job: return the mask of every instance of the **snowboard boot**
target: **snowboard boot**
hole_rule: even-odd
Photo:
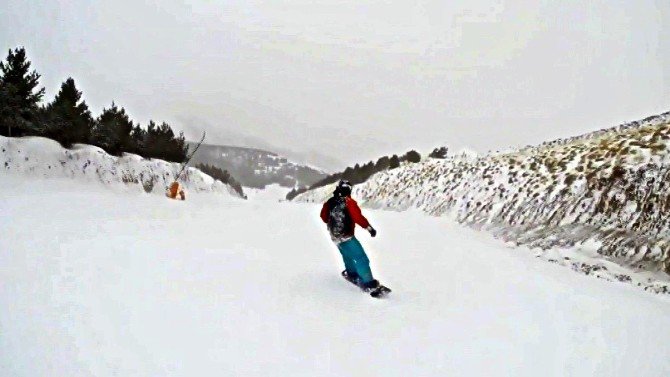
[[[341,274],[345,279],[353,283],[358,285],[359,281],[359,277],[356,273],[352,272],[348,272],[347,270],[343,270]]]
[[[364,284],[363,283],[363,287],[366,292],[371,292],[380,287],[380,284],[378,280],[374,279],[369,282]]]
[[[382,298],[392,291],[388,287],[381,285],[377,280],[373,280],[363,285],[363,289],[373,297],[378,298]]]

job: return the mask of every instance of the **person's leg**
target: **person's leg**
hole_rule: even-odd
[[[347,248],[343,244],[348,241],[343,242],[337,245],[340,252],[342,256],[345,267],[346,274],[350,277],[356,277],[357,275],[356,269],[354,261],[350,256]]]
[[[344,257],[352,262],[352,267],[360,279],[361,284],[365,285],[370,283],[374,280],[369,265],[369,260],[359,241],[354,237],[351,239],[339,244],[340,250]],[[346,271],[349,271],[348,267]]]

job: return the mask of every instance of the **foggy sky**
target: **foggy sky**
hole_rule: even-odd
[[[670,2],[665,0],[595,1],[423,1],[411,2],[369,1],[202,1],[189,4],[173,1],[4,1],[0,11],[0,47],[5,58],[7,49],[25,45],[51,100],[64,79],[74,77],[95,115],[114,101],[128,110],[132,118],[146,124],[148,120],[167,121],[193,139],[205,128],[212,143],[270,148],[330,169],[416,148],[424,153],[439,145],[485,151],[578,134],[670,110]]]

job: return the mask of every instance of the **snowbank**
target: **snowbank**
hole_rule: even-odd
[[[181,168],[181,164],[154,159],[145,159],[135,154],[125,154],[119,158],[108,154],[103,150],[94,146],[77,144],[71,149],[65,149],[56,142],[50,139],[39,137],[9,138],[0,136],[0,168],[4,173],[46,178],[71,178],[79,181],[98,182],[108,186],[125,186],[133,190],[162,195]],[[189,167],[181,174],[180,181],[188,192],[211,192],[228,194],[240,197],[231,187],[203,173],[197,169]]]

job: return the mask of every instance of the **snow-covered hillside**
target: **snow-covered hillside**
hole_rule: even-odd
[[[121,157],[115,157],[96,147],[88,145],[76,145],[71,149],[64,149],[55,141],[39,137],[9,138],[0,136],[0,168],[3,174],[17,174],[25,176],[47,178],[72,178],[78,181],[97,182],[113,187],[125,186],[133,190],[164,195],[167,188],[183,165],[155,159],[147,159],[131,154],[125,154]],[[179,180],[189,192],[217,192],[240,197],[231,187],[216,180],[196,169],[189,167],[182,174]]]
[[[375,300],[340,278],[341,260],[318,217],[319,207],[308,204],[244,201],[225,195],[194,195],[185,202],[170,201],[155,195],[130,194],[70,180],[33,178],[4,174],[0,174],[0,229],[0,376],[11,376],[421,376],[666,376],[670,368],[670,300],[665,295],[650,295],[626,285],[617,285],[575,274],[532,257],[528,251],[511,248],[483,232],[467,229],[445,218],[428,217],[418,211],[365,213],[380,233],[373,240],[362,232],[359,237],[371,257],[373,272],[395,291],[385,300]]]
[[[507,241],[544,249],[558,249],[576,246],[593,251],[620,265],[647,272],[670,271],[670,189],[670,112],[590,134],[505,153],[490,154],[478,157],[457,155],[441,160],[432,159],[377,174],[354,189],[354,196],[369,208],[385,208],[399,210],[418,208],[434,215],[448,215],[460,222],[479,228],[486,228]],[[666,274],[636,279],[629,274],[604,273],[600,262],[594,267],[609,279],[629,281],[657,292],[670,292]],[[332,186],[299,195],[298,201],[321,202],[331,194]],[[575,266],[570,259],[545,258],[591,273],[594,266]]]
[[[275,184],[288,188],[308,186],[325,177],[326,173],[320,169],[291,161],[286,158],[275,153],[259,149],[229,146],[203,144],[198,151],[193,160],[194,165],[201,163],[215,166],[221,169],[226,170],[239,182],[245,187],[256,188],[262,188]]]

